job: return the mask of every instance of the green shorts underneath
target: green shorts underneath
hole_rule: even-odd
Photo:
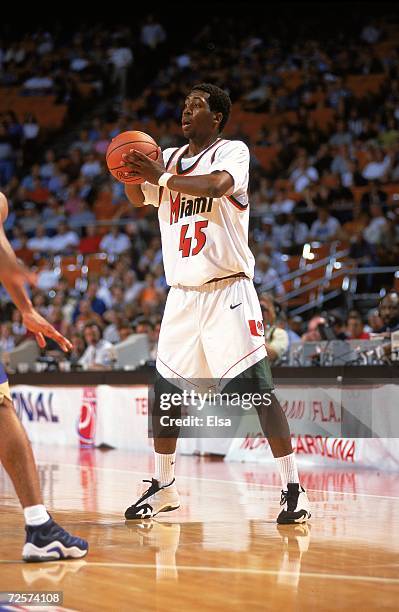
[[[223,390],[225,392],[244,392],[263,393],[271,391],[274,389],[274,385],[269,360],[265,357],[247,369],[246,369],[226,385]]]

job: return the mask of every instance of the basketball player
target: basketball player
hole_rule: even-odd
[[[24,561],[50,561],[84,557],[88,551],[88,542],[68,533],[51,518],[44,506],[40,491],[38,475],[30,443],[14,409],[6,374],[0,363],[0,460],[12,481],[23,509],[26,526],[26,540],[22,553]],[[8,206],[6,197],[0,191],[0,281],[8,292],[12,300],[22,315],[23,326],[35,334],[38,345],[42,348],[46,346],[45,336],[54,339],[65,352],[69,351],[72,347],[71,343],[64,337],[34,309],[24,288],[24,282],[34,283],[34,275],[20,265],[5,235],[3,224],[8,214]]]
[[[286,417],[274,393],[272,379],[266,353],[260,305],[252,280],[254,272],[254,258],[248,246],[249,203],[248,196],[249,150],[243,142],[223,139],[220,135],[229,117],[231,102],[225,91],[211,84],[201,84],[194,87],[186,98],[182,114],[182,130],[189,143],[181,148],[167,149],[163,152],[163,164],[133,150],[124,156],[125,177],[141,176],[146,181],[140,185],[126,184],[125,191],[131,203],[136,206],[152,204],[158,207],[166,279],[170,287],[160,332],[156,365],[158,379],[155,386],[156,404],[161,392],[170,388],[170,380],[229,379],[250,379],[254,392],[271,391],[271,404],[257,409],[261,424],[280,470],[283,487],[280,503],[283,507],[277,519],[278,523],[303,523],[311,517],[306,491],[300,485]],[[177,428],[176,434],[160,429],[154,438],[155,474],[150,487],[138,501],[126,510],[125,517],[129,519],[151,517],[161,512],[178,508],[180,503],[174,475]]]

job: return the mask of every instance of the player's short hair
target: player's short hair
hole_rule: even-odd
[[[223,117],[219,126],[219,132],[222,132],[229,118],[232,104],[230,97],[226,92],[217,86],[209,83],[200,83],[193,86],[191,91],[195,91],[200,90],[209,93],[208,103],[209,107],[212,112],[222,112]]]

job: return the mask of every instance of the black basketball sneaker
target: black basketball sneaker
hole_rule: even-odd
[[[277,523],[282,524],[289,524],[306,523],[311,517],[309,500],[305,491],[298,483],[288,483],[286,491],[282,490],[280,504],[283,508],[277,519]]]
[[[161,486],[157,480],[153,478],[152,480],[145,480],[142,482],[151,482],[150,486],[139,499],[138,501],[127,509],[125,513],[125,518],[129,520],[155,517],[158,513],[171,511],[180,507],[180,500],[174,479],[169,485]]]

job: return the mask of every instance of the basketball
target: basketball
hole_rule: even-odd
[[[106,160],[108,168],[112,175],[119,181],[129,184],[139,184],[144,182],[144,179],[137,177],[125,177],[124,173],[128,170],[123,164],[122,154],[127,154],[133,150],[140,151],[149,157],[154,161],[158,159],[158,146],[152,137],[145,133],[140,131],[125,131],[113,138],[108,147],[106,154]]]

